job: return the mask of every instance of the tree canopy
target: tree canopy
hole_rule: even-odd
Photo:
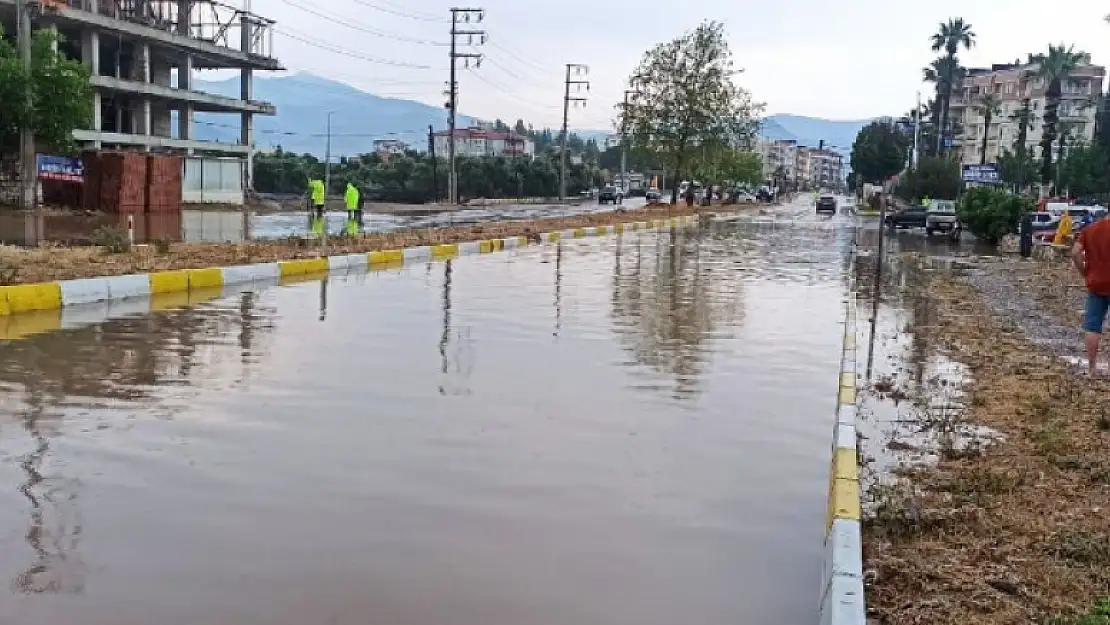
[[[946,157],[923,157],[916,170],[908,171],[898,184],[897,194],[904,199],[912,201],[925,197],[939,199],[957,199],[960,195],[963,186],[960,163],[954,159]]]
[[[32,45],[32,65],[30,73],[26,70],[14,45],[0,36],[0,148],[13,149],[17,146],[21,128],[30,125],[39,143],[55,151],[64,152],[74,149],[72,130],[89,125],[92,115],[92,90],[87,69],[80,63],[68,59],[56,50],[57,35],[48,30],[40,30],[34,33]],[[28,86],[31,94],[30,108],[26,96]]]
[[[859,175],[865,182],[881,183],[900,172],[904,167],[909,147],[909,139],[893,123],[881,120],[870,123],[859,132],[853,145],[851,155],[851,163],[852,171]]]
[[[619,109],[619,125],[626,130],[634,146],[644,148],[658,154],[673,180],[679,181],[698,157],[716,151],[753,148],[758,130],[758,113],[762,106],[753,102],[750,94],[734,82],[735,71],[732,53],[727,43],[723,23],[709,21],[671,41],[659,44],[646,52],[629,81],[629,89],[639,94]]]

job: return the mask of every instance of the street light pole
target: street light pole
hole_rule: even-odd
[[[328,111],[327,116],[327,130],[326,139],[325,162],[325,203],[327,195],[330,191],[331,173],[331,155],[332,133],[332,118],[335,111]]]
[[[28,125],[20,129],[20,192],[19,205],[22,210],[30,210],[35,208],[37,197],[36,186],[37,168],[35,154],[35,141],[33,129]],[[27,0],[16,0],[18,49],[23,66],[29,74],[32,64],[32,32],[30,8]],[[31,89],[29,83],[25,93],[25,105],[29,110],[33,105]]]

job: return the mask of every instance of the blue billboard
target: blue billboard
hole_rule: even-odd
[[[36,154],[36,160],[39,180],[48,180],[79,183],[83,182],[84,178],[83,164],[81,159],[41,154]]]
[[[962,178],[965,183],[972,184],[998,184],[1002,181],[998,166],[994,164],[984,164],[982,165],[962,165]]]

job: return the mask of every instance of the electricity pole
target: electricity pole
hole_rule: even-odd
[[[332,119],[334,111],[327,112],[327,131],[326,138],[325,161],[325,203],[328,194],[330,193],[331,173],[331,154],[332,132]]]
[[[24,210],[34,209],[37,201],[37,167],[35,155],[35,142],[33,129],[28,125],[20,129],[20,194],[19,207]],[[32,62],[32,32],[30,7],[27,0],[16,0],[17,22],[17,34],[19,53],[24,69],[30,74]],[[25,95],[25,105],[29,114],[33,104],[31,88],[29,83]]]
[[[437,159],[434,138],[434,129],[432,125],[428,126],[428,152],[431,160],[432,178],[433,189],[432,190],[432,197],[433,203],[438,203]]]
[[[476,66],[480,67],[481,55],[476,53],[461,53],[457,51],[458,38],[464,35],[468,37],[468,43],[472,44],[475,36],[480,37],[480,43],[485,43],[486,35],[485,30],[459,29],[460,22],[469,23],[473,17],[478,24],[483,20],[484,12],[481,8],[457,8],[451,8],[450,53],[450,72],[447,107],[448,111],[448,202],[452,205],[458,205],[457,176],[455,159],[456,153],[456,120],[458,88],[456,63],[459,58],[465,59],[468,68],[470,59],[475,59]]]
[[[559,196],[560,200],[565,200],[567,191],[566,160],[566,151],[568,136],[568,119],[570,106],[573,101],[576,107],[580,101],[584,107],[587,99],[583,97],[571,97],[571,85],[576,87],[577,93],[583,85],[589,90],[589,82],[584,80],[572,80],[572,71],[574,76],[582,76],[588,74],[589,70],[586,65],[578,64],[566,64],[565,89],[563,107],[563,120],[561,136],[560,161],[560,183]]]
[[[627,152],[627,119],[629,103],[629,96],[639,96],[640,92],[636,90],[626,90],[624,93],[624,98],[621,121],[621,162],[620,162],[622,191],[626,196],[628,193]]]

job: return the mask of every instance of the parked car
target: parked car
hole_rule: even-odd
[[[836,197],[832,195],[820,195],[816,201],[816,212],[818,213],[827,212],[835,214],[838,209]]]
[[[662,196],[661,191],[654,189],[650,189],[646,191],[645,196],[648,204],[657,204],[661,202]]]
[[[613,186],[606,186],[599,191],[598,198],[598,204],[605,204],[609,203],[614,204],[621,203],[623,199],[622,194]]]
[[[885,223],[887,227],[896,229],[925,228],[927,211],[924,206],[916,205],[888,214]]]
[[[925,228],[927,237],[939,234],[949,237],[953,241],[958,241],[962,233],[962,225],[957,216],[956,202],[951,200],[933,200],[927,208]]]

